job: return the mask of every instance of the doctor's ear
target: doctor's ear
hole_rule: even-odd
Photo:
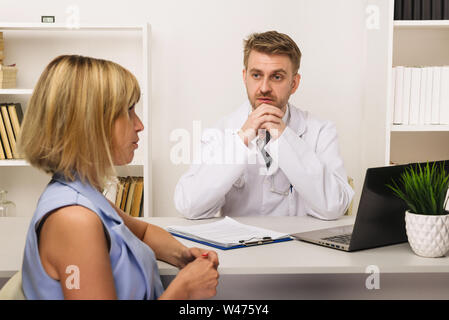
[[[294,77],[292,83],[291,93],[289,94],[293,94],[297,89],[299,85],[301,77],[299,73],[297,73]]]
[[[245,67],[242,71],[243,81],[246,82],[246,70]]]

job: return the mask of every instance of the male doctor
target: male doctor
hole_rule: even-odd
[[[202,148],[209,154],[227,154],[232,151],[234,161],[223,163],[213,163],[209,161],[193,164],[190,168],[180,179],[175,190],[174,200],[177,210],[187,218],[194,219],[213,217],[220,211],[223,216],[302,216],[307,214],[320,219],[328,220],[340,218],[348,208],[354,193],[347,181],[347,176],[339,151],[336,128],[332,122],[320,120],[289,103],[289,98],[297,89],[300,82],[299,70],[301,53],[295,42],[287,35],[273,31],[251,34],[244,42],[244,63],[243,78],[249,99],[237,110],[220,121],[216,127],[218,134],[204,134],[201,141]],[[232,132],[230,140],[225,137],[228,132]]]

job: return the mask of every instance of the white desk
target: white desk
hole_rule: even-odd
[[[225,251],[217,249],[220,263],[219,268],[220,276],[217,299],[377,299],[415,299],[449,299],[449,256],[438,258],[422,258],[414,254],[407,243],[349,253],[298,241],[283,242]],[[16,272],[21,266],[24,245],[29,219],[25,218],[0,218],[0,278],[7,278]],[[337,221],[322,221],[308,217],[263,217],[255,218],[244,217],[236,219],[240,222],[287,233],[292,233],[352,223],[352,219],[347,217]],[[185,225],[210,222],[214,220],[191,221],[180,218],[156,218],[144,218],[144,220],[163,227],[170,225]],[[163,262],[159,262],[160,273],[165,285],[169,283],[177,273],[178,269]],[[366,279],[374,276],[366,268],[372,265],[376,266],[380,272],[379,277],[380,289],[366,289]],[[187,240],[177,238],[186,245],[214,249],[209,247]]]

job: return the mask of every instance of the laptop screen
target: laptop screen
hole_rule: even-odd
[[[351,241],[350,250],[355,250],[380,246],[390,244],[406,242],[407,238],[405,226],[405,212],[407,209],[405,202],[394,195],[392,190],[386,186],[392,183],[392,179],[398,182],[400,177],[407,167],[418,165],[415,163],[410,164],[373,168],[367,169],[358,210]],[[446,170],[449,170],[449,160],[444,161],[435,161],[436,165],[445,164]],[[435,162],[428,162],[431,165]]]

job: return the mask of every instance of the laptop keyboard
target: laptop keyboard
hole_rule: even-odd
[[[350,243],[351,235],[353,234],[345,234],[341,235],[324,238],[321,239],[324,240],[325,240],[334,242],[344,244],[348,244]]]

